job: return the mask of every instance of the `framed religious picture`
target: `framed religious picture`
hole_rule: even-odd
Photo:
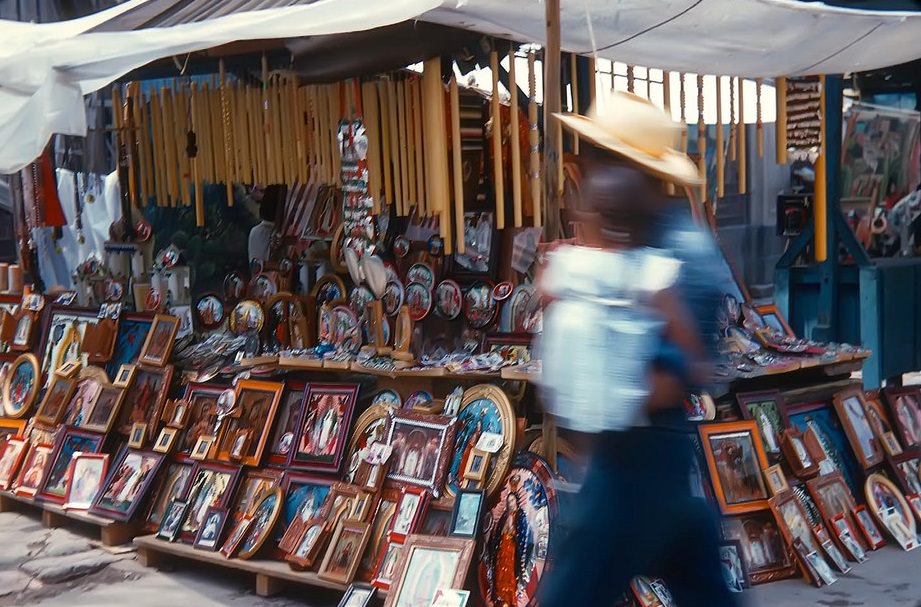
[[[86,430],[106,434],[114,427],[125,396],[125,390],[121,387],[109,384],[104,384],[99,387],[93,404],[81,427]]]
[[[788,428],[783,433],[781,439],[781,447],[788,463],[796,476],[804,479],[816,476],[820,471],[820,458],[823,454],[811,448],[802,432],[794,428]]]
[[[169,462],[159,484],[158,489],[154,492],[145,522],[145,531],[154,532],[165,514],[166,508],[173,499],[185,494],[194,467],[193,463],[179,462]]]
[[[10,436],[3,439],[2,448],[0,452],[0,490],[9,490],[12,483],[28,451],[29,443],[27,438]]]
[[[820,544],[824,553],[831,565],[833,565],[838,572],[845,574],[849,572],[851,568],[847,563],[846,559],[837,545],[830,539],[828,531],[821,525],[817,525],[814,529],[816,537]]]
[[[501,484],[509,469],[515,446],[517,428],[514,410],[508,397],[502,389],[490,384],[482,384],[468,389],[464,392],[456,423],[457,430],[447,474],[446,490],[449,495],[454,495],[464,484],[464,474],[468,469],[473,450],[477,448],[479,441],[484,434],[498,435],[498,449],[489,456],[478,478],[489,496],[493,494]]]
[[[806,546],[805,542],[799,538],[795,538],[792,545],[810,580],[817,587],[821,587],[825,585],[829,585],[837,581],[836,577],[828,564],[824,559],[819,551]]]
[[[186,418],[185,429],[181,436],[178,447],[177,452],[180,457],[190,458],[195,450],[196,445],[202,436],[213,436],[217,423],[217,400],[226,387],[218,384],[191,383],[187,384],[183,399],[188,405],[188,411]]]
[[[376,566],[386,550],[389,543],[386,532],[391,528],[393,520],[396,514],[401,494],[396,488],[384,488],[381,492],[372,517],[368,542],[359,565],[357,576],[362,581],[371,582],[374,576]],[[450,520],[450,510],[442,509],[446,514],[447,521],[444,526],[445,531],[443,536],[447,536],[447,531]],[[423,528],[422,533],[429,535],[436,535],[433,533],[428,533]]]
[[[402,548],[392,585],[385,601],[385,607],[410,607],[432,599],[436,591],[441,588],[447,589],[463,587],[473,555],[475,541],[470,539],[452,538],[438,538],[415,535],[408,538]]]
[[[334,532],[326,553],[318,571],[319,578],[343,584],[347,584],[351,582],[355,575],[367,541],[370,527],[368,523],[352,519],[347,519],[339,523]]]
[[[123,364],[118,370],[115,376],[114,385],[120,387],[127,387],[131,382],[133,378],[135,370],[135,365],[131,364]]]
[[[190,460],[203,461],[209,458],[213,452],[215,441],[215,437],[210,435],[203,435],[198,438],[190,456]]]
[[[895,473],[895,479],[905,494],[921,493],[921,458],[916,454],[914,455],[906,454],[895,458],[891,458],[890,463],[892,468]]]
[[[222,535],[227,520],[228,510],[221,508],[209,508],[205,514],[204,521],[199,530],[193,543],[193,548],[209,551],[216,551],[220,543]]]
[[[856,502],[849,488],[840,473],[834,472],[807,481],[808,490],[819,510],[823,521],[830,521],[840,515],[850,516],[850,512],[856,507]]]
[[[424,489],[416,487],[404,487],[399,502],[389,533],[389,539],[403,542],[407,536],[414,532],[423,519],[428,500],[428,494]]]
[[[63,414],[67,406],[76,387],[76,379],[66,378],[57,374],[54,374],[52,383],[46,391],[37,411],[35,417],[36,421],[51,425],[56,425]]]
[[[397,565],[400,559],[404,545],[398,542],[388,540],[375,567],[375,571],[371,582],[373,586],[382,590],[387,591],[391,588],[397,572]]]
[[[32,345],[32,339],[33,329],[35,322],[35,315],[32,311],[21,308],[13,318],[15,324],[15,328],[10,343],[10,349],[16,351],[26,351],[30,349]]]
[[[293,547],[285,557],[285,560],[297,567],[304,569],[312,567],[330,532],[326,521],[321,518],[313,518],[304,525],[303,530],[293,543]]]
[[[883,392],[892,414],[892,418],[894,422],[903,446],[908,449],[921,447],[921,388],[916,386],[885,388]]]
[[[388,432],[387,443],[393,447],[391,466],[387,477],[391,480],[400,483],[414,485],[428,489],[436,499],[441,495],[444,480],[447,473],[455,431],[455,420],[449,417],[425,414],[409,411],[392,411]]]
[[[128,435],[133,425],[140,423],[146,424],[149,430],[155,430],[160,419],[173,376],[173,365],[168,365],[161,367],[152,367],[144,365],[138,365],[131,383],[126,390],[125,399],[126,404],[118,418],[118,431],[124,435]]]
[[[52,306],[46,314],[43,326],[41,346],[38,351],[42,353],[40,368],[50,370],[59,368],[66,363],[80,360],[83,340],[88,325],[96,325],[100,320],[98,316],[98,310],[69,308],[56,306]]]
[[[294,444],[290,450],[288,464],[292,468],[304,470],[338,472],[344,458],[350,424],[358,393],[358,386],[345,384],[310,384],[305,393]]]
[[[177,441],[179,429],[171,428],[163,428],[161,431],[154,444],[153,450],[159,453],[168,454],[172,451]]]
[[[774,516],[768,509],[742,515],[724,518],[721,522],[723,539],[740,542],[743,565],[749,573],[751,583],[755,585],[794,577],[797,573],[797,568],[788,550]]]
[[[165,408],[164,422],[168,427],[180,430],[183,429],[188,421],[190,410],[190,404],[185,399],[177,399],[170,402],[169,406]]]
[[[118,328],[115,339],[115,345],[113,354],[106,368],[110,376],[117,379],[119,372],[124,365],[132,365],[137,362],[141,349],[146,341],[153,322],[153,314],[146,312],[140,313],[123,313],[119,319]]]
[[[284,474],[281,484],[285,497],[280,528],[284,530],[276,536],[279,541],[279,547],[282,551],[289,552],[294,549],[294,543],[303,531],[308,521],[318,516],[334,481],[328,478],[289,471]]]
[[[280,517],[284,504],[284,496],[280,487],[276,486],[265,491],[256,501],[248,516],[250,521],[239,547],[238,557],[245,560],[253,557],[260,551],[267,541],[272,542],[274,537],[274,529]]]
[[[172,542],[178,538],[182,521],[184,519],[189,506],[188,502],[177,499],[173,499],[168,506],[156,535],[157,538],[167,541]]]
[[[913,511],[901,491],[887,478],[878,473],[874,473],[869,475],[865,483],[865,494],[868,506],[878,521],[905,550],[910,550],[917,547],[917,525]]]
[[[840,546],[842,546],[850,559],[859,563],[865,562],[867,558],[862,541],[850,519],[850,516],[840,515],[833,518],[831,522],[831,531],[837,539]]]
[[[766,469],[764,472],[765,477],[772,496],[789,490],[790,488],[785,475],[780,464],[777,464]]]
[[[59,434],[54,446],[48,467],[38,492],[38,497],[43,500],[59,503],[63,503],[66,497],[68,476],[71,471],[70,466],[76,454],[81,453],[95,453],[101,450],[103,437],[97,434],[87,433],[72,429],[66,429]]]
[[[98,367],[89,366],[82,369],[77,378],[76,387],[68,403],[62,418],[62,423],[69,426],[82,427],[86,421],[94,405],[103,385],[108,384],[108,378],[103,370]]]
[[[389,405],[373,404],[360,415],[359,415],[354,424],[348,450],[347,468],[344,472],[344,477],[347,482],[353,482],[358,472],[362,459],[362,455],[372,444],[380,442],[386,443],[386,431],[389,421],[389,412],[396,408]],[[392,454],[389,460],[392,461]]]
[[[220,553],[229,559],[235,556],[252,520],[248,515],[234,525],[230,533],[220,549]]]
[[[232,497],[241,472],[241,467],[217,463],[199,463],[193,472],[185,498],[190,504],[189,512],[182,525],[182,539],[189,542],[193,540],[201,526],[208,510],[215,507],[226,508],[230,507]]]
[[[14,485],[14,492],[18,495],[26,497],[34,497],[38,491],[43,479],[44,473],[52,456],[53,445],[48,443],[34,443],[30,448],[21,467],[19,474]]]
[[[245,470],[240,480],[231,504],[229,517],[232,525],[234,525],[251,512],[262,495],[279,485],[281,481],[282,473],[276,470],[264,469],[266,470]]]
[[[66,363],[54,372],[64,378],[72,378],[78,375],[83,366],[81,361],[72,361]]]
[[[699,430],[711,477],[713,481],[717,499],[723,514],[736,514],[763,509],[767,506],[768,490],[762,472],[768,465],[756,423],[751,421],[700,425]]]
[[[295,436],[299,429],[298,424],[306,390],[306,382],[299,380],[286,380],[284,390],[277,415],[277,419],[268,446],[268,464],[285,468],[295,442]]]
[[[216,458],[222,461],[237,461],[244,465],[259,466],[273,424],[283,388],[283,383],[251,380],[239,380],[235,390],[235,412],[225,419],[224,427],[218,440],[217,453]],[[239,446],[237,458],[233,454],[241,435],[241,431],[245,432],[243,441],[247,444]]]
[[[376,588],[370,585],[362,583],[352,583],[346,591],[337,607],[370,607],[373,599],[375,598]]]
[[[88,510],[91,506],[93,501],[100,490],[108,470],[109,454],[76,453],[72,461],[64,499],[63,507],[68,510]]]
[[[21,418],[29,412],[35,402],[42,384],[41,373],[37,358],[32,354],[21,354],[11,364],[2,387],[3,406],[4,416],[11,418]]]
[[[128,438],[128,445],[130,448],[139,449],[143,448],[147,437],[147,424],[141,423],[134,423]]]
[[[803,542],[810,551],[819,552],[821,548],[815,537],[813,527],[803,506],[799,499],[793,492],[772,497],[769,501],[770,507],[778,522],[780,530],[787,544],[792,545],[794,541],[798,539]]]
[[[162,367],[168,362],[180,324],[180,319],[174,316],[158,314],[154,317],[153,322],[138,358],[139,363],[158,367]]]
[[[451,531],[454,511],[454,507],[444,503],[438,501],[430,503],[424,518],[418,530],[418,534],[443,537],[447,537]]]
[[[851,445],[861,464],[866,469],[872,467],[882,462],[885,456],[881,443],[877,440],[870,422],[867,417],[867,407],[863,392],[860,388],[852,388],[835,394],[834,404]]]
[[[859,505],[853,510],[852,514],[857,527],[860,531],[866,543],[871,550],[876,550],[887,544],[879,529],[874,521],[872,516],[865,506]]]
[[[915,515],[921,522],[921,495],[917,494],[910,494],[905,497]]]
[[[786,414],[783,398],[778,389],[773,391],[740,393],[736,397],[744,419],[754,421],[758,428],[766,453],[775,458],[781,456],[781,435],[784,428],[790,424]]]
[[[740,593],[750,587],[749,577],[747,571],[743,558],[742,542],[736,540],[721,542],[719,546],[720,561],[723,577],[729,590],[734,593]]]
[[[491,456],[490,452],[477,449],[472,449],[466,463],[463,473],[463,486],[467,488],[478,488],[482,487]]]
[[[864,404],[867,419],[879,444],[883,447],[887,454],[891,457],[901,454],[902,448],[898,441],[889,417],[880,400],[879,391],[872,391],[864,394]]]
[[[479,531],[479,524],[482,517],[483,506],[485,501],[485,492],[480,490],[461,490],[455,497],[455,502],[451,525],[450,536],[457,537],[476,538]]]
[[[97,496],[90,510],[91,513],[123,522],[129,521],[145,498],[148,490],[152,484],[165,458],[162,454],[146,451],[123,448],[116,457],[103,484],[103,488]]]

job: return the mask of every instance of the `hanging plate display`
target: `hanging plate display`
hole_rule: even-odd
[[[388,283],[391,282],[401,282],[399,274],[397,267],[393,263],[389,261],[385,261],[384,264],[386,274]]]
[[[411,266],[407,272],[406,278],[407,283],[416,282],[423,284],[430,291],[434,288],[435,282],[435,276],[434,271],[429,265],[422,263],[416,263]]]
[[[409,310],[409,315],[412,321],[417,322],[423,320],[429,313],[432,307],[432,292],[421,283],[415,282],[410,282],[405,289],[405,300]]]
[[[151,225],[147,220],[139,219],[134,226],[134,232],[135,242],[144,243],[149,241],[152,235],[153,230]]]
[[[465,317],[472,328],[479,329],[488,326],[493,320],[496,314],[497,306],[492,297],[492,287],[488,282],[480,281],[473,284],[464,296],[464,304],[463,309]]]
[[[524,332],[524,322],[531,300],[535,295],[534,289],[529,285],[520,285],[515,288],[503,310],[503,320],[507,319],[507,326],[502,327],[504,332],[520,333]]]
[[[278,286],[274,278],[266,272],[260,272],[254,276],[249,285],[249,292],[251,297],[264,301],[276,295],[278,291]]]
[[[516,426],[514,410],[506,393],[496,385],[481,384],[464,391],[461,407],[457,416],[457,432],[453,455],[448,468],[446,487],[448,495],[457,495],[468,460],[484,433],[498,435],[503,439],[500,447],[489,459],[483,487],[487,493],[487,497],[496,491],[505,477],[510,465],[516,439]]]
[[[375,299],[373,293],[366,287],[362,285],[353,289],[350,297],[349,304],[353,311],[359,316],[363,315],[367,305]]]
[[[559,510],[555,477],[545,461],[532,453],[523,452],[517,456],[507,479],[501,487],[498,501],[484,519],[482,535],[482,557],[478,566],[479,588],[484,605],[488,607],[528,607],[536,605],[542,579],[552,558],[557,540],[556,522]]]
[[[228,274],[225,278],[223,284],[224,299],[231,302],[237,301],[244,296],[246,288],[246,281],[241,273],[236,271]]]
[[[35,401],[42,383],[38,359],[32,354],[22,354],[16,358],[10,366],[2,386],[3,406],[4,416],[11,418],[20,418],[28,413]]]
[[[511,296],[514,287],[510,281],[502,281],[495,285],[493,289],[492,296],[497,301],[503,301],[507,299]]]
[[[384,313],[389,316],[395,316],[398,312],[404,301],[404,286],[398,281],[390,281],[387,285],[382,300]]]
[[[145,302],[147,312],[148,311],[158,311],[162,304],[162,297],[159,290],[151,288],[148,292]]]
[[[300,300],[295,296],[289,293],[279,293],[267,304],[268,324],[267,339],[269,347],[273,349],[301,349],[306,347],[308,324]]]
[[[109,303],[115,303],[120,302],[123,300],[125,293],[125,288],[124,283],[116,279],[108,278],[104,284],[105,301]]]
[[[223,322],[225,317],[224,304],[217,295],[212,293],[201,296],[195,304],[195,319],[200,329],[209,330],[219,327]]]
[[[404,401],[403,406],[404,409],[414,409],[415,407],[432,401],[433,397],[430,392],[423,390],[419,390],[414,392]]]
[[[331,274],[326,274],[319,279],[313,289],[311,294],[316,298],[316,303],[317,307],[334,302],[344,301],[347,293],[344,283],[338,276]]]
[[[262,330],[265,320],[265,316],[264,311],[260,303],[254,300],[248,299],[239,302],[234,308],[229,319],[231,332],[238,335],[248,332],[258,332]]]
[[[435,290],[435,310],[438,315],[450,320],[456,319],[460,315],[463,305],[463,294],[460,285],[452,279],[446,279],[440,283]]]
[[[392,389],[384,389],[377,393],[372,400],[371,406],[380,405],[395,408],[402,408],[402,399],[398,392]]]
[[[444,251],[444,239],[440,236],[436,234],[430,237],[427,242],[427,250],[431,256],[439,256],[443,255]]]
[[[349,352],[355,354],[361,349],[362,341],[361,331],[357,315],[347,306],[343,305],[339,305],[331,310],[331,329],[332,343],[337,349]]]
[[[409,252],[411,248],[411,244],[409,240],[404,236],[399,236],[394,240],[393,247],[393,251],[394,255],[398,258],[404,258]]]

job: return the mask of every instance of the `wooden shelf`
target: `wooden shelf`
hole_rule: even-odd
[[[11,511],[36,510],[41,512],[43,527],[52,528],[66,527],[73,523],[78,523],[98,529],[101,543],[106,546],[115,546],[129,543],[137,534],[139,527],[133,523],[124,523],[91,514],[85,511],[75,510],[68,510],[57,504],[50,502],[44,502],[3,490],[0,494],[0,511],[4,512]]]
[[[137,548],[140,562],[146,567],[155,567],[174,564],[174,557],[221,567],[256,574],[256,592],[259,596],[267,597],[276,595],[291,583],[299,584],[345,592],[348,586],[319,578],[316,573],[308,571],[294,571],[285,562],[263,559],[244,560],[236,558],[227,559],[221,553],[195,549],[189,545],[161,540],[154,535],[147,535],[134,538],[134,543]]]

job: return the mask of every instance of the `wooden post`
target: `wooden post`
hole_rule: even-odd
[[[562,133],[561,123],[553,115],[562,111],[560,57],[560,0],[545,0],[546,34],[547,39],[544,51],[544,134],[545,138],[544,155],[545,212],[543,213],[546,224],[544,240],[548,242],[556,240],[561,236],[560,213],[560,205],[563,185],[560,179],[560,172],[562,165],[561,149]],[[550,462],[555,465],[555,453],[550,453],[554,461]]]
[[[510,164],[511,172],[514,227],[522,227],[523,222],[522,218],[521,163],[519,125],[518,88],[516,80],[515,53],[513,46],[509,52],[509,86],[511,94],[510,105]]]
[[[747,194],[747,132],[745,120],[744,103],[744,79],[740,77],[738,89],[739,109],[739,125],[737,141],[738,145],[738,154],[737,152],[738,166],[739,194]]]
[[[716,75],[716,125],[717,127],[715,140],[716,168],[717,173],[716,194],[717,200],[723,197],[725,193],[725,166],[722,107],[722,76]]]
[[[696,79],[697,93],[698,116],[697,129],[697,137],[698,169],[703,182],[700,187],[700,195],[702,203],[706,201],[708,194],[706,153],[707,143],[707,129],[704,114],[704,79],[702,74],[698,74]]]
[[[775,135],[776,147],[776,164],[784,165],[788,163],[787,153],[787,123],[786,100],[786,78],[780,77],[775,80],[776,112],[776,131]]]
[[[463,254],[465,250],[464,227],[463,165],[462,160],[462,146],[460,130],[460,114],[459,93],[456,78],[452,77],[450,84],[450,102],[452,137],[452,163],[455,223],[456,244],[457,252]]]
[[[822,75],[820,79],[821,93],[820,111],[821,119],[821,142],[820,151],[815,163],[815,187],[813,208],[814,212],[814,254],[816,262],[820,263],[827,260],[828,238],[827,223],[827,157],[826,127],[825,104],[826,100],[825,87],[825,79]]]
[[[535,53],[531,51],[528,55],[529,77],[529,100],[528,109],[529,131],[529,171],[530,189],[533,218],[533,225],[539,228],[542,224],[541,214],[542,209],[540,167],[540,138],[536,97]]]
[[[502,139],[503,133],[501,115],[501,105],[499,97],[499,63],[497,51],[492,51],[490,55],[490,64],[492,76],[491,115],[491,135],[493,164],[493,180],[497,229],[504,229],[505,222],[504,177],[503,168]]]
[[[762,96],[763,80],[759,78],[755,80],[756,88],[756,142],[757,154],[759,159],[763,157],[764,146],[763,139],[762,101]]]

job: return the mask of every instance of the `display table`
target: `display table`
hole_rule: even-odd
[[[7,491],[1,491],[0,496],[0,512],[35,510],[41,511],[42,521],[43,526],[47,528],[58,528],[77,524],[98,530],[99,537],[102,544],[106,546],[116,546],[128,543],[139,533],[139,526],[133,523],[123,523],[90,514],[84,511],[68,510],[57,504],[39,501]]]
[[[292,570],[286,562],[262,559],[245,560],[236,558],[227,559],[221,553],[195,549],[191,545],[161,540],[154,535],[147,535],[134,538],[134,544],[137,548],[140,563],[148,567],[165,567],[173,565],[176,557],[220,567],[255,574],[256,586],[256,594],[262,597],[270,597],[282,592],[289,584],[294,583],[344,592],[348,586],[329,581],[319,578],[315,572],[305,571],[301,572]],[[383,596],[380,591],[377,596]]]

